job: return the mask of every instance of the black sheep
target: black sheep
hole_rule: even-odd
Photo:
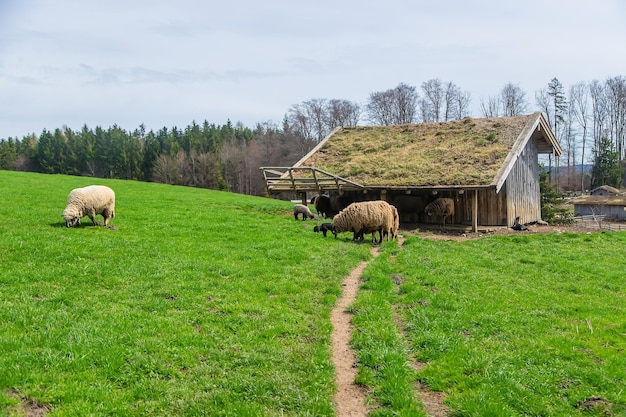
[[[317,226],[314,227],[314,232],[322,232],[324,237],[326,237],[328,231],[331,231],[332,233],[332,223],[322,223],[321,225]]]

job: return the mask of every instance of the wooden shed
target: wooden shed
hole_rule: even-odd
[[[608,195],[604,194],[600,195],[590,195],[582,196],[570,201],[570,204],[574,204],[574,216],[587,216],[600,217],[609,220],[617,220],[622,221],[626,220],[626,196],[621,194],[615,195],[614,194]]]
[[[387,126],[371,126],[336,129],[292,167],[262,167],[268,193],[293,192],[297,194],[337,194],[348,196],[353,201],[383,199],[396,206],[403,222],[438,222],[440,219],[429,219],[424,212],[425,206],[439,196],[451,198],[455,200],[455,216],[445,222],[472,226],[475,231],[479,226],[512,226],[517,216],[522,224],[541,220],[539,173],[539,154],[551,154],[557,161],[562,151],[544,116],[538,112],[524,116],[476,119],[466,118],[457,121]]]

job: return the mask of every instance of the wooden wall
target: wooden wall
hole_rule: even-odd
[[[528,223],[541,220],[541,206],[539,176],[538,151],[535,140],[529,140],[527,144],[512,169],[501,192],[506,194],[506,216],[508,220],[504,225],[512,226],[516,216],[520,216],[520,224]]]

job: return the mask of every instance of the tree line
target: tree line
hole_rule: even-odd
[[[364,104],[342,99],[313,98],[291,106],[287,111],[280,126],[272,122],[259,123],[253,128],[229,122],[223,125],[194,122],[182,129],[175,127],[147,131],[142,124],[132,132],[115,125],[106,129],[85,127],[77,131],[65,127],[26,136],[20,140],[12,137],[0,140],[0,169],[7,169],[109,178],[131,179],[226,190],[245,194],[264,195],[264,184],[258,167],[263,166],[291,166],[337,127],[353,127],[360,123],[383,126],[399,124],[447,121],[472,116],[470,111],[471,95],[453,82],[432,79],[422,83],[419,88],[403,83],[387,90],[372,92]],[[507,83],[497,95],[480,99],[480,117],[515,116],[538,110],[544,113],[563,149],[564,169],[559,171],[555,181],[560,190],[582,190],[605,184],[620,187],[623,181],[623,162],[626,158],[626,78],[617,75],[604,81],[580,82],[566,90],[557,78],[553,78],[545,87],[535,92],[535,107],[531,106],[525,92],[514,83]],[[593,164],[592,174],[574,167]]]

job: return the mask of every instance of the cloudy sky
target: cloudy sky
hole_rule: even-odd
[[[626,75],[626,2],[622,0],[385,0],[317,0],[313,2],[278,0],[261,1],[143,0],[0,0],[0,138],[21,137],[66,126],[76,131],[84,126],[106,128],[114,124],[131,131],[143,123],[149,131],[172,126],[184,128],[193,121],[223,124],[228,120],[253,127],[260,122],[280,123],[290,106],[313,98],[345,99],[363,104],[372,92],[393,88],[402,82],[420,88],[422,82],[435,78],[453,82],[471,94],[473,116],[480,117],[480,99],[496,95],[509,82],[520,86],[534,107],[534,93],[556,76],[566,88],[578,82]]]

